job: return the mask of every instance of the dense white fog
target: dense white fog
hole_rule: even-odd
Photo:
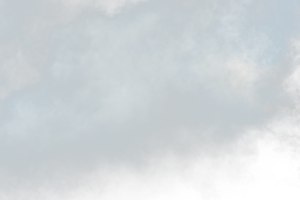
[[[235,154],[235,144],[249,128],[264,130],[281,108],[293,108],[290,97],[281,90],[280,81],[291,69],[286,58],[290,43],[289,38],[296,37],[299,25],[296,26],[298,1],[269,1],[259,2],[250,0],[228,1],[211,0],[193,1],[149,1],[124,4],[114,13],[109,15],[102,9],[98,9],[88,6],[78,11],[72,20],[64,20],[65,15],[58,15],[60,6],[59,1],[40,2],[34,1],[12,1],[0,0],[0,36],[1,52],[0,85],[1,89],[0,148],[1,193],[10,199],[20,199],[20,193],[14,191],[25,190],[26,195],[21,199],[42,199],[37,189],[45,186],[62,195],[83,186],[89,176],[100,168],[108,168],[113,171],[123,165],[138,174],[145,176],[154,168],[159,172],[161,167],[160,160],[169,155],[173,155],[179,174],[190,163],[202,156],[214,158]],[[250,145],[239,151],[241,155],[256,155],[255,146]],[[111,180],[102,179],[104,193],[105,184]],[[251,138],[250,144],[258,138]]]

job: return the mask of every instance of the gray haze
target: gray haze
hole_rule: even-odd
[[[178,155],[188,155],[196,151],[214,154],[225,151],[247,130],[261,127],[284,109],[292,106],[292,101],[283,89],[283,81],[293,71],[291,50],[291,42],[299,33],[299,4],[294,0],[280,1],[273,0],[253,1],[205,1],[150,0],[141,2],[129,1],[114,1],[114,5],[106,1],[78,1],[73,4],[69,1],[1,0],[0,5],[0,182],[2,188],[24,187],[16,186],[16,182],[27,182],[50,179],[57,173],[71,178],[75,174],[89,170],[103,164],[140,164],[149,157],[172,152]]]

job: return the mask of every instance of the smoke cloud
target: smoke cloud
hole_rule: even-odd
[[[86,187],[93,174],[98,174],[99,197],[106,192],[106,185],[114,180],[106,176],[124,168],[146,180],[148,175],[159,173],[165,170],[181,174],[199,158],[219,159],[225,156],[252,156],[256,154],[255,142],[262,133],[247,139],[245,147],[239,147],[237,143],[250,129],[269,130],[274,117],[280,117],[283,110],[294,110],[294,97],[285,91],[282,82],[296,67],[293,60],[299,53],[296,44],[299,32],[298,11],[300,6],[298,1],[267,1],[261,2],[252,0],[226,1],[213,0],[173,1],[92,1],[88,3],[81,1],[12,1],[0,0],[0,53],[0,95],[1,99],[0,138],[0,169],[1,185],[0,194],[7,199],[31,199],[66,198],[76,189]],[[171,158],[172,167],[166,168],[164,160]]]

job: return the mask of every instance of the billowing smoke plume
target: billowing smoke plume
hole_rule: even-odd
[[[98,170],[109,169],[104,179],[114,180],[112,167],[122,170],[124,166],[131,166],[137,171],[151,168],[150,160],[163,160],[170,156],[188,163],[192,160],[202,163],[207,159],[211,162],[222,162],[232,155],[237,166],[244,151],[252,151],[256,140],[271,132],[285,142],[298,135],[290,129],[295,129],[299,107],[298,102],[297,36],[299,29],[297,22],[299,5],[294,1],[220,1],[134,0],[102,0],[88,1],[54,0],[38,1],[2,0],[0,4],[0,192],[6,199],[16,199],[32,194],[33,188],[41,188],[32,199],[62,199],[68,197],[56,196],[66,189],[81,186],[80,180]],[[209,164],[203,164],[205,170],[212,174],[222,169],[209,170]],[[211,187],[201,185],[201,193],[209,192]],[[49,196],[45,189],[56,190]],[[101,195],[106,187],[99,186]],[[208,194],[201,197],[207,200]],[[197,196],[193,189],[193,198]],[[286,129],[281,132],[279,127]]]

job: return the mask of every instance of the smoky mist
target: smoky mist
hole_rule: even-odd
[[[288,82],[285,87],[286,80],[296,68],[295,59],[300,52],[295,44],[299,35],[299,2],[295,0],[287,1],[259,1],[249,0],[235,1],[203,0],[186,1],[182,0],[170,1],[84,1],[17,1],[0,0],[0,51],[1,55],[0,64],[0,174],[1,182],[0,193],[3,199],[51,199],[50,193],[57,198],[66,198],[76,189],[86,187],[97,173],[99,199],[106,191],[106,185],[114,181],[113,174],[124,168],[144,181],[156,174],[169,172],[180,174],[188,173],[189,166],[200,159],[214,160],[211,168],[222,168],[221,160],[225,156],[256,156],[255,141],[263,136],[263,131],[273,132],[271,125],[275,118],[282,119],[296,106],[295,97],[286,91],[286,87],[298,88],[298,82]],[[243,138],[250,129],[258,130],[258,134]],[[236,163],[231,167],[238,172],[243,167],[243,163]],[[50,192],[41,192],[41,187]]]

